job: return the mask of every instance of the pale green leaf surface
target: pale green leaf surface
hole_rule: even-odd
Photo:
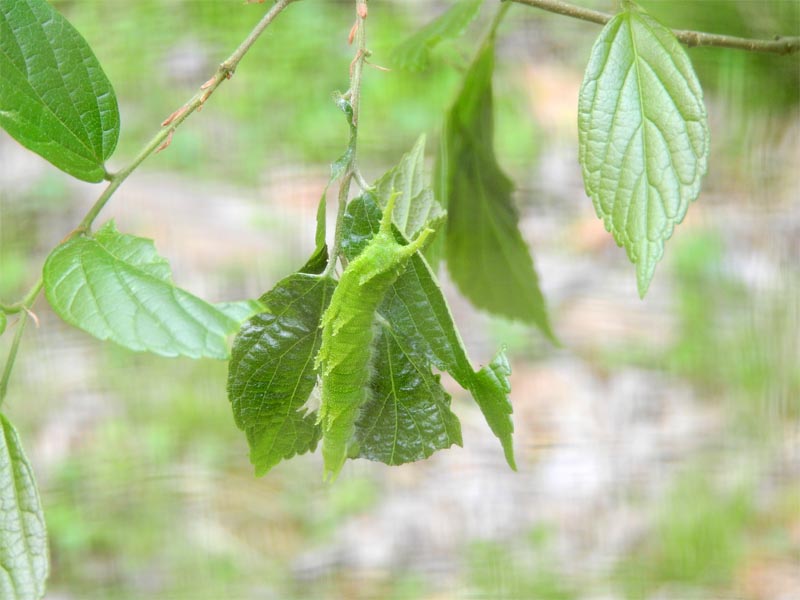
[[[23,451],[17,432],[4,415],[0,414],[0,597],[4,600],[37,600],[45,594],[45,583],[48,573],[48,549],[44,516],[31,466]]]
[[[420,253],[417,253],[390,287],[378,309],[378,314],[386,323],[390,323],[394,342],[407,355],[412,357],[427,370],[431,365],[443,371],[448,371],[460,385],[471,392],[492,430],[500,440],[510,466],[516,469],[513,457],[511,407],[509,397],[510,388],[507,378],[508,365],[502,352],[489,367],[477,372],[473,371],[460,336],[455,326],[447,303],[433,273]],[[356,256],[378,230],[381,211],[374,196],[368,192],[348,204],[344,225],[343,250],[348,258]],[[399,242],[404,237],[395,228],[395,234]]]
[[[255,316],[244,325],[235,339],[228,374],[228,393],[237,427],[245,431],[250,448],[250,457],[257,475],[262,475],[283,460],[315,449],[321,433],[314,414],[307,413],[303,408],[317,381],[314,359],[319,349],[321,337],[320,319],[331,298],[336,283],[330,278],[298,273],[285,278],[260,299],[268,311]]]
[[[114,151],[119,133],[119,115],[116,97],[111,85],[87,43],[75,29],[44,0],[0,0],[0,126],[19,142],[69,174],[86,181],[98,182],[104,178],[104,163]]]
[[[447,210],[446,255],[448,270],[462,293],[476,306],[495,314],[537,325],[549,338],[554,339],[532,258],[518,227],[518,216],[512,200],[512,183],[497,164],[493,149],[493,116],[492,79],[494,63],[494,44],[490,41],[484,45],[467,74],[461,91],[447,116],[442,142],[445,148],[440,154],[447,162],[436,169],[447,179],[438,186],[448,194],[442,202]]]
[[[619,245],[624,246],[630,259],[636,266],[639,295],[644,296],[663,252],[665,242],[685,216],[689,203],[697,198],[707,166],[709,135],[702,91],[687,54],[670,31],[640,9],[635,7],[617,16],[605,26],[593,48],[580,93],[579,106],[579,154],[586,191],[592,199],[596,212]]]
[[[249,300],[225,302],[217,303],[213,305],[217,310],[229,317],[238,323],[242,323],[253,316],[266,310],[266,307],[258,300]]]
[[[431,188],[426,183],[424,167],[425,137],[423,134],[417,141],[411,151],[403,156],[397,166],[385,173],[375,184],[374,193],[383,209],[386,205],[390,196],[397,194],[393,215],[393,222],[407,239],[413,239],[425,227],[436,229],[445,217],[445,212],[433,195]]]
[[[54,311],[67,322],[102,340],[109,339],[131,350],[151,352],[165,356],[228,358],[227,336],[237,331],[240,320],[226,314],[230,307],[219,309],[174,285],[167,262],[158,255],[151,240],[120,234],[110,221],[92,237],[75,238],[57,247],[47,259],[43,272],[46,296]],[[234,314],[241,316],[242,309],[237,307]]]
[[[462,444],[460,423],[450,409],[450,397],[441,385],[439,376],[433,374],[425,357],[405,350],[398,343],[389,323],[383,320],[376,342],[376,356],[374,360],[370,396],[361,409],[355,435],[361,457],[391,465],[398,465],[427,458],[438,450]]]
[[[430,61],[431,50],[442,41],[460,36],[477,15],[484,0],[459,0],[449,9],[441,15],[433,20],[403,42],[395,49],[392,56],[394,65],[402,69],[417,71],[427,68]]]

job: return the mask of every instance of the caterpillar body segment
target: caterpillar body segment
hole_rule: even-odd
[[[322,333],[321,346],[316,358],[316,366],[321,377],[321,403],[318,418],[323,433],[322,452],[327,476],[332,479],[337,476],[346,459],[360,408],[367,400],[374,349],[374,325],[376,310],[388,290],[412,255],[421,249],[432,230],[424,229],[411,244],[403,245],[397,242],[392,231],[392,213],[395,195],[388,200],[382,217],[379,231],[356,258],[344,270],[321,321]]]

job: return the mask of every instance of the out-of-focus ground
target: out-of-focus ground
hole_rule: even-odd
[[[576,104],[583,66],[599,27],[514,6],[501,33],[496,81],[499,157],[517,185],[523,233],[532,250],[562,348],[551,347],[535,330],[478,313],[441,277],[472,359],[486,363],[501,342],[510,349],[518,474],[507,470],[500,448],[467,395],[451,385],[465,445],[396,469],[364,461],[350,462],[335,485],[324,485],[318,455],[300,457],[254,479],[243,435],[234,426],[226,396],[224,362],[163,359],[127,352],[66,327],[40,300],[35,310],[41,325],[27,333],[5,409],[19,428],[39,481],[51,539],[52,573],[47,597],[53,600],[326,598],[604,600],[619,598],[793,600],[800,594],[800,61],[711,49],[690,51],[706,91],[713,150],[703,192],[668,245],[646,300],[637,299],[633,267],[604,231],[582,189],[576,151]],[[181,285],[212,301],[256,297],[301,264],[312,248],[315,206],[333,160],[346,143],[346,126],[330,100],[331,91],[345,87],[352,50],[345,43],[351,20],[350,4],[309,0],[290,7],[205,108],[178,131],[170,148],[151,159],[124,184],[100,219],[114,218],[123,232],[154,238]],[[121,166],[241,39],[264,8],[237,2],[75,2],[55,2],[89,40],[118,91],[124,124],[112,168]],[[46,254],[77,222],[101,188],[73,182],[2,134],[0,145],[0,298],[13,300],[34,281]],[[458,74],[491,10],[488,5],[466,39],[439,50],[428,73],[366,71],[359,149],[367,178],[379,176],[425,131],[432,157],[440,119],[458,84]],[[797,2],[650,2],[644,4],[674,26],[750,35],[799,34]],[[443,9],[445,2],[398,2],[371,4],[369,21],[374,63],[389,64],[392,45]],[[611,2],[585,3],[609,10]]]

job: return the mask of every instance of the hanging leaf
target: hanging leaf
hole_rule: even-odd
[[[376,342],[376,354],[372,368],[370,396],[362,408],[356,426],[355,438],[358,444],[359,456],[391,465],[398,465],[427,458],[438,450],[462,444],[460,423],[450,409],[450,397],[441,386],[438,375],[433,375],[426,358],[404,350],[398,343],[389,322],[383,321]]]
[[[260,299],[267,312],[256,315],[245,324],[235,339],[228,374],[228,394],[237,426],[246,433],[251,452],[250,457],[257,475],[263,475],[280,461],[315,449],[320,436],[320,429],[316,422],[316,416],[303,409],[317,381],[314,359],[319,349],[321,337],[320,320],[337,283],[330,278],[298,273],[287,277]]]
[[[374,193],[381,207],[385,207],[392,194],[399,194],[395,202],[393,222],[406,238],[412,238],[425,227],[435,228],[439,226],[446,214],[434,196],[432,191],[426,183],[424,168],[425,136],[421,135],[411,151],[403,156],[397,166],[385,173],[375,184]]]
[[[0,126],[24,146],[37,153],[60,169],[82,180],[93,182],[101,181],[105,175],[104,163],[115,150],[119,133],[119,114],[115,93],[100,65],[83,37],[45,0],[0,0],[0,70],[2,77],[0,88]]]
[[[488,366],[481,369],[475,373],[471,387],[474,397],[494,434],[501,442],[507,462],[512,469],[516,470],[512,441],[513,427],[513,422],[511,418],[512,406],[508,398],[511,388],[508,380],[511,370],[504,350],[501,350]]]
[[[480,51],[467,74],[461,91],[447,116],[442,142],[444,149],[439,153],[447,162],[436,168],[447,181],[438,185],[446,194],[443,204],[448,212],[446,243],[446,257],[449,272],[463,294],[476,306],[495,314],[537,325],[550,339],[554,339],[531,256],[518,228],[518,216],[511,197],[512,183],[498,166],[493,150],[492,77],[494,65],[494,41],[491,37]]]
[[[511,419],[510,388],[507,378],[510,370],[503,354],[499,354],[490,366],[478,372],[473,371],[446,301],[433,273],[420,253],[416,253],[386,292],[377,312],[384,322],[391,324],[392,340],[406,355],[415,357],[414,361],[424,369],[436,368],[449,372],[460,385],[471,392],[492,430],[501,442],[509,465],[515,469],[512,440],[513,426]],[[367,192],[348,205],[343,228],[343,251],[348,259],[357,256],[379,229],[381,211],[373,195]],[[397,241],[404,241],[401,233],[395,228],[394,233]]]
[[[164,356],[210,357],[223,359],[228,357],[227,336],[235,332],[248,311],[258,310],[259,304],[221,305],[221,310],[172,284],[169,263],[158,255],[152,241],[119,233],[110,221],[90,237],[75,238],[57,247],[46,260],[43,273],[46,296],[53,309],[62,319],[102,340],[109,339],[131,350],[152,352]]]
[[[459,0],[456,4],[421,29],[398,46],[393,53],[393,62],[399,68],[414,71],[425,70],[429,66],[431,50],[444,40],[456,38],[462,34],[470,23],[475,19],[484,0]]]
[[[7,600],[39,600],[45,593],[45,583],[48,573],[48,552],[45,521],[32,469],[23,451],[17,432],[4,415],[0,414],[0,598]]]
[[[579,150],[586,192],[592,199],[596,212],[619,245],[624,246],[630,259],[636,265],[638,292],[644,297],[663,252],[665,242],[685,216],[689,203],[697,198],[707,166],[709,135],[702,91],[687,54],[670,31],[632,3],[625,3],[629,8],[615,17],[605,26],[593,48],[580,93],[579,108]]]

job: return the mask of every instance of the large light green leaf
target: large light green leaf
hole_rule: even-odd
[[[165,356],[228,358],[227,336],[235,332],[240,322],[261,306],[256,303],[222,305],[218,308],[175,286],[172,282],[168,263],[158,255],[151,240],[120,234],[110,221],[91,237],[75,238],[57,247],[47,259],[43,272],[46,296],[54,310],[62,319],[102,340],[109,339],[132,350],[148,351]]]
[[[397,465],[424,459],[438,450],[462,444],[460,423],[450,409],[450,397],[441,386],[438,375],[433,374],[425,357],[405,350],[398,344],[389,322],[383,321],[376,342],[376,355],[373,365],[373,374],[369,399],[362,407],[356,426],[355,438],[358,443],[360,457],[383,462],[389,465]]]
[[[302,409],[318,379],[313,363],[321,340],[320,318],[331,298],[336,283],[330,278],[306,274],[294,274],[281,281],[260,299],[269,312],[256,315],[245,324],[235,339],[228,374],[228,393],[237,427],[245,431],[251,451],[250,457],[257,475],[262,475],[282,460],[315,449],[320,436],[320,428],[316,423],[316,416]]]
[[[31,466],[24,453],[16,431],[4,415],[0,414],[0,597],[4,600],[37,600],[45,594],[45,583],[48,573],[48,554],[45,521]]]
[[[397,166],[385,173],[375,184],[374,194],[377,198],[382,208],[386,206],[390,196],[397,194],[393,216],[393,222],[407,239],[412,239],[426,226],[435,229],[445,217],[445,212],[433,195],[431,188],[427,185],[424,170],[425,135],[421,135],[411,151],[403,156]]]
[[[447,180],[438,186],[447,194],[442,203],[448,211],[446,239],[446,254],[448,270],[461,291],[474,305],[490,312],[537,325],[549,338],[554,339],[531,256],[518,228],[518,216],[511,197],[512,183],[497,164],[493,149],[493,117],[492,78],[494,63],[494,42],[491,38],[481,49],[465,78],[463,87],[447,117],[442,140],[445,149],[439,153],[447,162],[436,169]]]
[[[115,149],[119,133],[119,114],[114,90],[85,40],[69,23],[44,0],[0,0],[0,119],[0,126],[19,142],[66,172],[80,179],[93,182],[102,181],[105,171],[103,165]]]
[[[450,373],[461,386],[471,392],[492,430],[502,443],[509,466],[516,468],[513,456],[511,406],[508,396],[510,389],[507,376],[510,371],[504,355],[500,353],[490,366],[477,372],[473,370],[445,299],[432,271],[421,254],[417,253],[390,287],[378,309],[378,313],[385,323],[391,324],[392,341],[423,370],[432,366]],[[348,204],[344,227],[343,249],[348,259],[356,256],[378,230],[381,211],[374,196],[368,192]],[[394,231],[399,241],[404,238],[398,229]]]
[[[442,41],[460,36],[477,14],[484,0],[458,0],[451,8],[425,26],[398,46],[393,53],[393,62],[400,68],[416,71],[426,69],[429,63],[431,50]]]
[[[580,94],[579,112],[580,159],[587,194],[592,198],[596,212],[619,245],[624,245],[630,260],[636,264],[638,291],[644,297],[663,252],[664,243],[672,234],[674,227],[683,220],[690,202],[698,197],[702,177],[706,171],[709,143],[706,111],[703,103],[702,90],[686,53],[670,31],[633,4],[627,3],[630,7],[607,24],[594,45]]]

